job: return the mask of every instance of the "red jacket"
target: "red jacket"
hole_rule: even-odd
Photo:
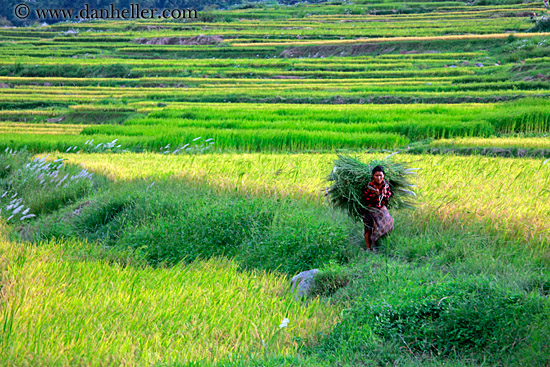
[[[364,204],[369,207],[381,208],[387,204],[391,195],[390,187],[387,181],[385,179],[382,187],[380,190],[380,194],[377,194],[376,190],[374,186],[374,182],[372,180],[363,190],[363,196]]]

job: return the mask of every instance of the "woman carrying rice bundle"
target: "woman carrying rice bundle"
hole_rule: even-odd
[[[368,208],[363,217],[363,222],[365,227],[364,234],[366,249],[373,252],[377,240],[381,237],[390,232],[393,228],[393,220],[386,206],[392,194],[390,190],[390,185],[385,179],[385,173],[382,166],[375,166],[372,171],[372,181],[363,188],[363,197],[364,205]]]
[[[363,222],[366,250],[373,250],[377,240],[393,230],[393,219],[387,209],[414,208],[414,202],[410,200],[417,195],[411,188],[415,187],[409,180],[410,176],[415,174],[416,168],[408,168],[406,163],[395,162],[390,159],[396,152],[380,160],[376,158],[368,163],[362,163],[359,159],[345,155],[339,155],[327,180],[333,182],[326,192],[326,196],[335,207],[343,210],[355,220]]]

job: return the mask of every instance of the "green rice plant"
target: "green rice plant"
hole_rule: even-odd
[[[65,123],[53,125],[18,125],[6,122],[0,129],[6,132],[0,137],[0,145],[17,149],[25,147],[30,151],[37,152],[56,150],[63,151],[75,145],[82,146],[86,140],[95,139],[96,143],[117,138],[124,149],[157,151],[168,144],[172,146],[184,145],[199,136],[204,136],[214,139],[217,149],[244,151],[288,151],[381,148],[391,148],[404,146],[410,142],[432,138],[436,139],[459,137],[486,137],[511,131],[527,133],[539,133],[547,130],[546,102],[537,99],[507,104],[478,105],[474,104],[460,105],[441,104],[430,106],[421,105],[373,106],[351,105],[345,109],[339,106],[308,106],[281,104],[270,106],[258,104],[175,104],[164,108],[156,102],[153,107],[144,108],[145,103],[128,106],[106,105],[106,111],[102,110],[101,104],[78,107],[77,111],[62,115]],[[70,124],[101,121],[110,122],[124,120],[124,125],[107,124],[77,127]],[[135,110],[140,113],[148,113],[147,117],[137,118],[130,112]],[[23,126],[26,132],[41,135],[40,139],[23,133]]]
[[[550,131],[550,113],[545,105],[540,107],[524,108],[516,110],[505,117],[501,117],[493,122],[497,130],[506,133],[532,132],[541,133]]]
[[[3,121],[0,125],[0,132],[5,133],[43,134],[47,135],[54,134],[59,134],[78,135],[86,125],[64,124],[63,125],[47,123],[29,123],[17,122]]]
[[[81,149],[88,146],[84,143],[94,140],[95,144],[117,140],[117,146],[120,145],[119,150],[147,151],[158,151],[165,146],[182,147],[198,138],[207,137],[197,149],[202,150],[213,149],[209,146],[225,150],[249,152],[260,151],[289,151],[294,152],[308,150],[332,151],[336,149],[349,148],[393,148],[406,145],[409,140],[398,134],[371,132],[373,133],[352,133],[298,130],[250,129],[243,130],[237,129],[229,129],[219,130],[203,128],[168,129],[148,129],[160,135],[144,135],[139,128],[124,129],[128,136],[116,134],[115,140],[111,134],[116,132],[112,129],[99,129],[94,127],[84,128],[86,135],[68,135],[62,130],[57,134],[33,134],[13,133],[0,135],[0,148],[9,146],[19,149],[25,147],[31,152],[64,151],[77,146]],[[98,130],[102,130],[108,134],[95,134]]]

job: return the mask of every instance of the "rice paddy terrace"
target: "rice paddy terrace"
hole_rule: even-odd
[[[368,2],[360,0],[280,5],[275,3],[247,4],[232,9],[201,11],[197,20],[98,21],[0,29],[0,246],[0,365],[126,366],[538,366],[549,365],[550,269],[550,32],[543,2],[484,1]],[[326,180],[338,152],[358,154],[363,161],[385,157],[389,151],[401,151],[393,159],[419,169],[417,180],[418,207],[410,211],[394,211],[395,227],[376,254],[362,252],[362,226],[325,203]],[[288,277],[311,268],[320,268],[314,295],[304,302],[294,299],[287,289]]]
[[[528,32],[537,22],[530,15],[543,13],[543,3],[480,5],[452,2],[399,3],[327,2],[322,5],[268,6],[206,12],[196,22],[155,21],[64,23],[35,28],[5,28],[0,30],[0,95],[1,147],[27,147],[33,151],[64,150],[92,139],[97,143],[118,138],[125,148],[137,150],[182,146],[199,136],[212,138],[217,149],[243,151],[283,151],[383,148],[403,148],[414,142],[436,139],[547,133],[550,123],[546,99],[550,92],[550,41],[547,32]],[[535,144],[536,149],[548,149],[548,144]]]

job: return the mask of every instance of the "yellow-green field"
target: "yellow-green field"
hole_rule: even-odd
[[[416,184],[419,190],[422,216],[436,216],[445,220],[463,221],[470,224],[482,223],[493,229],[529,240],[547,242],[549,238],[550,208],[550,164],[540,159],[508,159],[504,158],[402,155],[396,158],[400,161],[410,162],[411,167],[419,168]],[[227,190],[234,190],[263,195],[268,194],[311,199],[316,202],[323,202],[324,190],[330,185],[326,180],[336,157],[334,154],[212,154],[201,156],[170,156],[155,154],[121,154],[117,155],[82,154],[78,155],[64,155],[68,160],[115,180],[129,180],[149,177],[155,179],[176,177]],[[366,161],[383,155],[361,155],[362,160]]]
[[[442,139],[431,143],[430,145],[434,147],[461,147],[465,148],[478,147],[515,148],[532,149],[550,149],[550,137],[540,137],[536,138],[520,137],[509,137],[507,138],[469,138],[447,139]]]
[[[145,267],[135,264],[119,265],[106,259],[96,260],[90,254],[102,252],[90,244],[74,242],[64,243],[51,242],[35,248],[2,240],[0,245],[2,280],[2,310],[0,320],[3,327],[0,342],[2,364],[6,366],[38,365],[145,366],[161,363],[169,364],[178,361],[209,361],[230,360],[239,356],[255,356],[295,354],[297,346],[295,338],[308,338],[315,332],[329,329],[338,320],[338,308],[313,299],[306,304],[293,300],[287,291],[288,283],[282,276],[263,272],[240,272],[232,261],[221,259],[195,262],[189,265],[182,264],[168,269]],[[280,328],[281,321],[289,318],[288,326]]]

